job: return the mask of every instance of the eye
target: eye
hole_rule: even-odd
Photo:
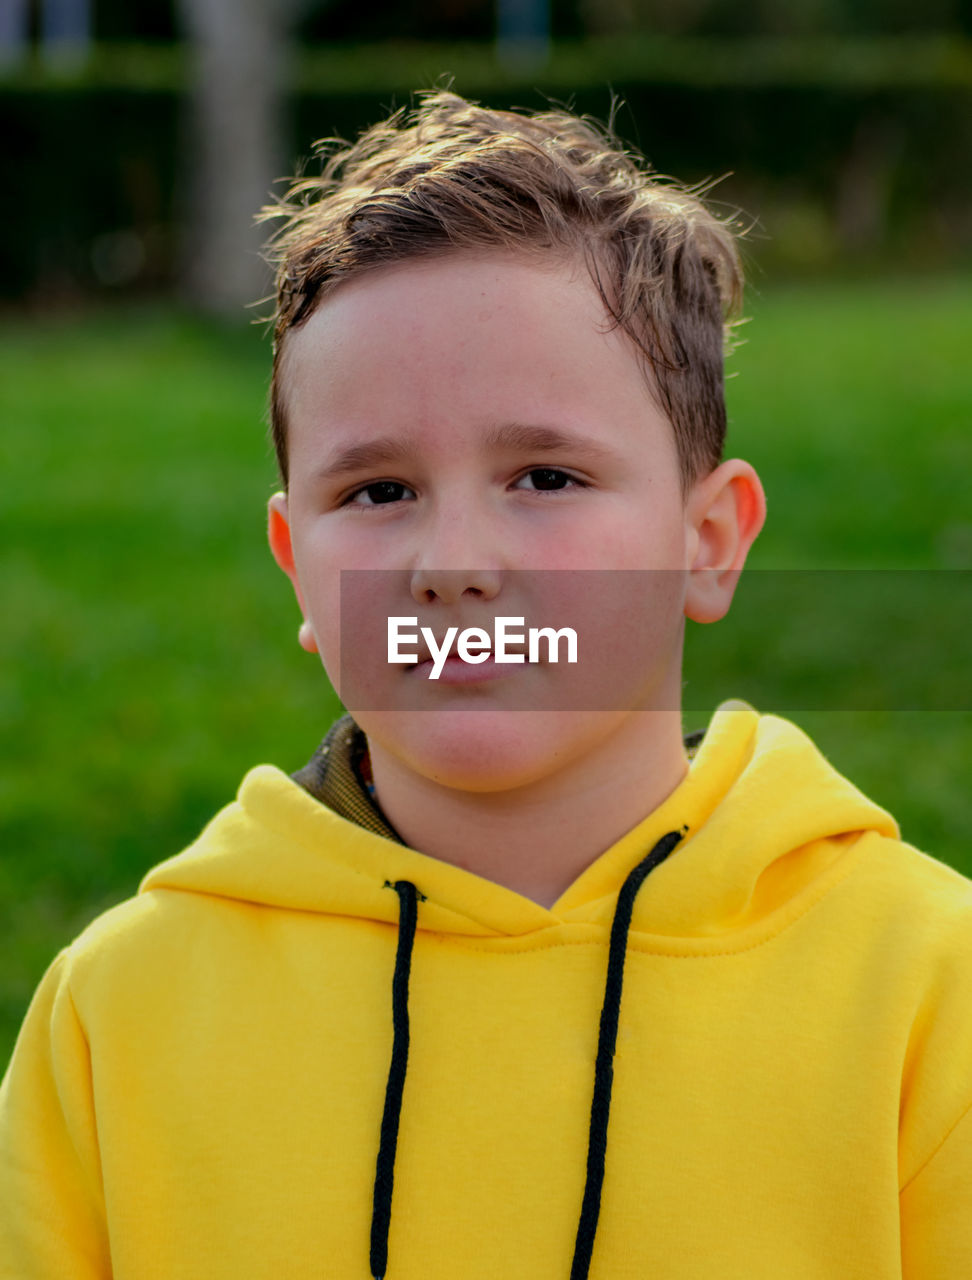
[[[400,501],[407,494],[412,494],[412,490],[400,482],[387,480],[383,480],[368,484],[352,493],[346,500],[346,505],[374,506],[393,504]]]
[[[525,487],[529,490],[546,492],[562,490],[569,487],[587,487],[584,482],[560,469],[543,467],[532,469],[523,475],[517,483],[516,487]],[[522,486],[522,482],[528,480],[532,481],[529,486]]]

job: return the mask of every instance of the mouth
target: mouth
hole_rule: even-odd
[[[529,660],[526,634],[510,634],[508,629],[500,631],[500,641],[496,637],[497,623],[491,619],[455,619],[454,625],[440,626],[441,634],[427,626],[417,626],[417,633],[407,636],[415,660],[402,667],[403,674],[415,679],[429,679],[439,683],[473,683],[513,674],[522,668]],[[519,628],[524,624],[521,616],[509,619]]]
[[[503,650],[505,660],[497,665],[495,658],[495,651],[493,647],[476,649],[476,661],[467,661],[459,656],[455,645],[451,648],[445,661],[449,663],[455,662],[464,666],[495,665],[516,667],[528,662],[528,651],[526,645],[516,644],[506,644]],[[403,664],[402,669],[407,672],[423,667],[431,667],[436,660],[431,648],[423,641],[414,646],[418,658],[417,662]],[[439,654],[444,640],[434,637]]]
[[[453,653],[442,663],[437,676],[433,676],[434,663],[431,657],[407,668],[407,673],[414,673],[413,678],[427,680],[438,685],[457,685],[478,684],[509,676],[522,668],[517,664],[497,663],[491,651],[484,659],[476,663],[466,661]]]

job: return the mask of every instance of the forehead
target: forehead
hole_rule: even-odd
[[[633,343],[612,321],[584,263],[559,257],[539,258],[493,252],[456,254],[381,267],[339,286],[285,342],[280,369],[292,452],[300,447],[302,437],[327,422],[330,428],[416,428],[428,423],[451,424],[455,429],[478,419],[514,421],[644,414],[652,404],[643,368]]]

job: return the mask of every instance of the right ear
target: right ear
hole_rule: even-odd
[[[268,539],[271,551],[276,562],[292,583],[303,617],[298,634],[298,640],[302,648],[311,653],[320,652],[306,613],[303,598],[298,579],[294,557],[287,495],[283,492],[277,492],[270,499],[268,505]]]

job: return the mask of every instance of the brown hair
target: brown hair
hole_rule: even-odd
[[[285,197],[260,216],[286,219],[269,244],[268,256],[277,269],[270,426],[283,482],[289,478],[281,359],[287,332],[303,323],[337,285],[382,264],[470,249],[488,249],[578,256],[585,261],[610,317],[632,338],[645,363],[649,385],[673,425],[684,484],[709,471],[721,460],[726,428],[723,363],[742,300],[742,273],[732,224],[715,216],[702,202],[701,192],[653,174],[646,162],[625,150],[610,129],[560,109],[531,114],[483,108],[443,89],[423,93],[418,108],[403,108],[362,134],[352,146],[333,139],[316,144],[324,161],[321,176],[296,180]]]

